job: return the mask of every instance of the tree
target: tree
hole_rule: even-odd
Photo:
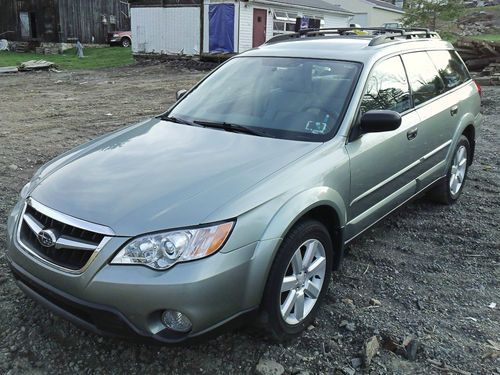
[[[460,15],[465,7],[463,1],[464,0],[407,0],[405,3],[405,14],[402,19],[403,24],[406,26],[416,26],[429,28],[435,31],[438,20],[450,20],[455,18]]]

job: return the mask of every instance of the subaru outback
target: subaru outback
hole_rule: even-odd
[[[474,154],[476,136],[481,120],[480,91],[453,46],[428,30],[383,29],[383,34],[354,35],[350,29],[307,30],[270,39],[266,44],[228,60],[191,89],[178,91],[176,103],[162,115],[105,135],[60,156],[40,168],[20,193],[20,198],[9,217],[7,256],[18,286],[31,298],[80,326],[100,334],[139,337],[173,343],[194,338],[254,313],[274,339],[293,339],[311,323],[328,289],[330,275],[341,266],[344,246],[394,210],[426,191],[443,204],[453,204],[461,195]]]

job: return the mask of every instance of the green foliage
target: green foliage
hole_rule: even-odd
[[[405,3],[405,14],[402,21],[405,26],[414,26],[426,27],[435,30],[437,21],[440,20],[452,20],[464,13],[465,7],[462,0],[407,0]]]
[[[58,68],[71,70],[82,69],[89,69],[106,68],[123,66],[132,64],[134,61],[130,48],[116,47],[111,47],[107,48],[85,48],[84,51],[85,58],[79,59],[76,55],[76,49],[71,49],[66,51],[62,54],[58,55],[44,55],[32,53],[21,53],[0,51],[0,66],[17,66],[23,62],[31,60],[45,60],[50,61],[56,64]]]

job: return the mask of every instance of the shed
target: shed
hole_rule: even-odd
[[[191,55],[214,53],[239,53],[260,45],[275,35],[294,32],[297,17],[316,20],[324,27],[348,27],[353,14],[339,6],[322,0],[173,0],[145,0],[139,1],[131,1],[131,26],[134,53],[182,54]]]
[[[85,43],[107,43],[107,33],[119,30],[125,31],[130,29],[129,6],[127,1],[119,0],[0,0],[0,38],[16,41],[23,41],[37,43],[64,43],[78,38]]]

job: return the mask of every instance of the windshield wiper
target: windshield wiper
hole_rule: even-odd
[[[256,130],[252,128],[246,126],[224,122],[197,121],[194,121],[194,123],[205,127],[226,130],[224,131],[232,132],[248,134],[252,135],[265,137],[269,137],[269,134],[265,132]]]
[[[158,117],[162,120],[168,121],[179,124],[189,125],[193,125],[193,123],[187,120],[181,118],[165,115],[164,116],[160,116]]]

